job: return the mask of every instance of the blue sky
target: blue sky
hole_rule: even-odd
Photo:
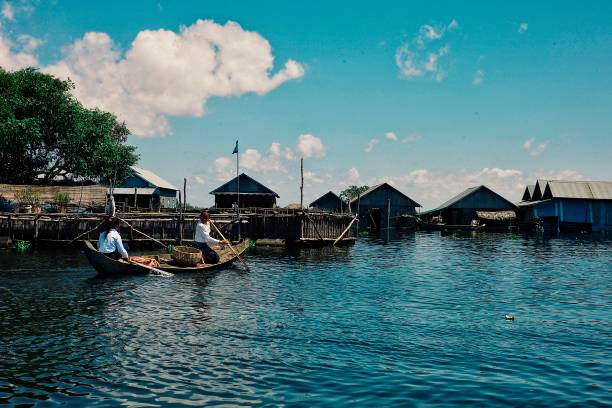
[[[0,65],[12,69],[31,64],[59,76],[70,76],[77,85],[76,95],[87,104],[113,111],[136,133],[129,138],[142,155],[140,164],[179,186],[188,177],[190,201],[204,206],[213,203],[209,191],[223,182],[235,170],[231,153],[235,140],[239,138],[244,171],[278,191],[281,205],[299,201],[299,157],[305,156],[307,203],[330,189],[337,192],[349,184],[374,184],[386,180],[429,209],[469,186],[487,184],[513,201],[519,200],[524,185],[537,178],[612,179],[612,3],[601,1],[578,6],[575,2],[422,2],[310,2],[300,5],[288,2],[137,1],[133,2],[3,1],[0,34]]]

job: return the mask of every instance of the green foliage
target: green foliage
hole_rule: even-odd
[[[30,187],[24,189],[15,193],[15,197],[18,202],[23,205],[28,205],[37,206],[41,203],[40,195],[36,192]]]
[[[65,206],[69,204],[71,198],[69,193],[67,192],[58,192],[55,197],[55,203],[60,206]]]
[[[339,197],[344,201],[347,202],[351,200],[369,189],[369,186],[361,186],[351,185],[346,189],[341,192]]]
[[[69,177],[80,176],[89,178],[108,179],[119,182],[131,175],[130,166],[137,162],[136,148],[125,144],[130,133],[124,123],[120,123],[113,114],[95,109],[84,108],[71,94],[75,86],[69,81],[64,81],[30,68],[12,72],[3,71],[0,67],[0,164],[0,183],[28,184],[36,180],[38,175],[43,175],[42,183],[50,184],[57,176]]]

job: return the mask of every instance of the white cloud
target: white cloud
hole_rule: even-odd
[[[306,158],[315,157],[320,158],[325,156],[327,148],[322,142],[320,138],[317,137],[310,134],[303,134],[298,137],[298,143],[296,149],[297,152]]]
[[[372,138],[367,144],[364,150],[367,153],[373,152],[372,151],[375,145],[379,143],[379,140],[375,138]]]
[[[312,171],[304,171],[304,180],[307,182],[315,183],[319,184],[324,182],[326,180],[325,179],[314,172]]]
[[[397,141],[398,139],[398,138],[395,132],[386,132],[385,135],[386,139],[392,141]]]
[[[533,149],[531,150],[530,155],[534,156],[538,156],[543,153],[546,149],[548,145],[549,142],[547,141],[545,142],[540,144]]]
[[[480,185],[485,185],[511,201],[515,202],[519,201],[526,185],[534,183],[538,178],[551,179],[578,180],[584,179],[583,175],[574,170],[568,169],[553,171],[538,170],[527,174],[517,169],[488,168],[486,167],[479,170],[467,171],[437,172],[426,169],[416,169],[405,174],[372,180],[372,184],[385,181],[393,185],[424,206],[424,209],[434,208],[467,188]]]
[[[10,3],[6,2],[5,1],[2,7],[2,16],[6,19],[12,21],[14,20],[15,16],[15,11],[13,7]]]
[[[205,184],[205,179],[201,176],[194,176],[193,178],[196,183],[201,185]]]
[[[483,82],[485,75],[484,71],[482,70],[477,70],[474,75],[472,83],[477,86],[481,84]]]
[[[216,179],[222,181],[226,181],[231,178],[235,176],[235,171],[233,166],[233,162],[230,158],[224,157],[220,157],[215,159],[212,166],[210,170],[214,175]]]
[[[280,147],[280,143],[272,143],[267,153],[264,156],[255,149],[246,149],[244,153],[240,157],[240,166],[245,169],[263,173],[274,172],[279,172],[286,173],[287,169],[281,161]]]
[[[412,133],[402,139],[402,143],[405,144],[412,144],[421,139],[422,137],[420,134],[416,133]]]
[[[349,169],[347,173],[350,181],[356,181],[360,179],[360,175],[358,170],[354,167],[353,167]]]
[[[546,141],[542,143],[541,143],[534,147],[535,139],[536,138],[531,138],[524,141],[522,146],[524,150],[528,152],[531,156],[538,156],[544,152],[548,146],[549,142],[550,141]]]
[[[190,26],[183,26],[178,33],[170,30],[146,30],[139,32],[128,50],[124,54],[119,50],[109,35],[105,33],[89,32],[65,49],[64,59],[42,70],[62,78],[70,77],[76,84],[75,95],[86,105],[114,112],[121,120],[125,120],[131,131],[139,137],[172,134],[168,116],[187,116],[200,117],[204,115],[207,101],[213,97],[239,96],[247,93],[266,94],[287,81],[303,76],[305,68],[294,60],[287,60],[282,70],[272,73],[274,60],[269,42],[257,32],[244,30],[239,24],[230,21],[223,25],[207,20],[199,20]]]
[[[45,42],[44,41],[35,37],[25,34],[20,34],[17,39],[20,44],[21,44],[21,48],[24,52],[31,53],[37,49],[41,45]]]
[[[518,31],[519,33],[523,33],[527,31],[528,29],[528,23],[524,22],[522,22],[519,26]]]
[[[446,76],[446,72],[440,65],[440,59],[450,53],[450,48],[447,44],[439,47],[434,47],[429,44],[443,39],[446,33],[458,28],[458,22],[454,19],[446,26],[440,25],[434,26],[428,24],[421,26],[418,33],[410,42],[403,44],[397,48],[395,55],[395,61],[397,66],[400,70],[401,75],[406,78],[429,77],[437,81],[441,81]]]
[[[15,45],[7,39],[0,36],[0,65],[3,69],[11,71],[20,69],[31,66],[38,66],[38,59],[27,47]]]

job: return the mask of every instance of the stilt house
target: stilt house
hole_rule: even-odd
[[[416,215],[416,207],[422,206],[394,187],[386,183],[383,183],[372,187],[359,196],[354,198],[350,201],[351,211],[359,214],[359,224],[360,228],[378,229],[387,227],[387,220],[389,220],[389,228],[395,227],[397,221],[397,217],[404,215]]]
[[[311,203],[310,202],[309,208],[332,212],[340,212],[347,211],[347,204],[342,201],[336,194],[331,191],[329,191]]]
[[[242,172],[239,176],[232,179],[209,193],[215,196],[215,208],[232,208],[236,206],[238,195],[238,183],[239,181],[240,207],[243,208],[251,207],[266,208],[276,208],[276,199],[280,197],[278,194],[259,182]]]
[[[520,218],[522,222],[532,222],[535,218],[540,221],[545,230],[565,232],[612,232],[612,182],[594,181],[571,181],[545,180],[539,179],[536,183],[530,195],[528,185],[523,196],[523,201],[518,204],[520,211]]]

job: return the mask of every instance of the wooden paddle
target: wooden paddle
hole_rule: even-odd
[[[169,277],[174,276],[174,274],[170,272],[165,271],[155,268],[151,266],[142,264],[132,261],[128,259],[128,260],[125,261],[131,264],[139,266],[149,270],[155,274],[160,276]]]
[[[248,272],[250,270],[249,266],[246,263],[241,257],[235,249],[234,249],[229,240],[227,240],[212,220],[208,220],[218,234],[220,235],[223,240],[227,241],[227,242],[229,246],[232,251],[241,262]]]

